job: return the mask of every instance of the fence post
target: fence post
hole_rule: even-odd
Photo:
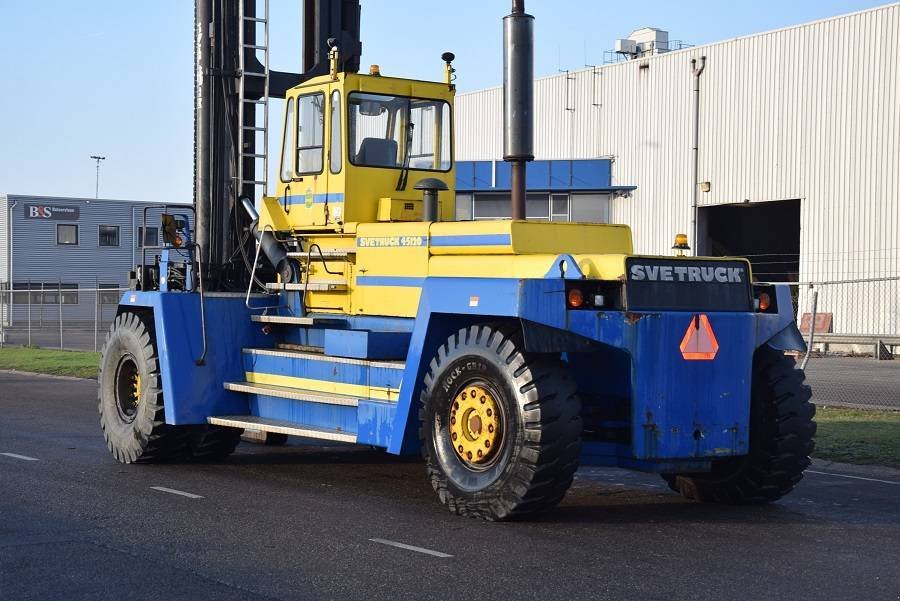
[[[809,339],[805,356],[801,364],[801,369],[805,370],[808,363],[814,342],[815,325],[817,310],[817,301],[818,291],[810,284],[809,288],[812,290],[812,296],[811,305],[812,303],[810,326]]]
[[[99,283],[95,281],[95,300],[94,323],[94,329],[93,348],[94,352],[97,352],[98,333],[99,307],[100,309],[100,294]]]
[[[59,321],[59,341],[60,339],[59,347],[61,350],[64,348],[63,335],[63,316],[62,297],[61,278],[58,281],[58,289],[57,293],[58,299]]]
[[[28,340],[28,346],[31,347],[32,345],[32,297],[31,293],[32,289],[31,280],[29,279],[27,284],[28,310],[27,336]]]

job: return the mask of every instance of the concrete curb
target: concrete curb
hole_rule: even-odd
[[[7,373],[21,375],[34,376],[44,378],[53,378],[74,381],[91,381],[96,382],[98,378],[84,378],[72,376],[60,375],[26,371],[11,369],[0,369],[0,373]]]
[[[859,476],[879,478],[890,478],[900,481],[900,469],[887,466],[874,465],[851,464],[815,458],[812,458],[811,470],[822,470]]]

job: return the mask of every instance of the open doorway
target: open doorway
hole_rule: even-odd
[[[709,256],[739,256],[746,257],[751,261],[754,277],[757,281],[776,282],[797,282],[799,275],[800,241],[800,199],[710,206],[699,208],[698,221],[699,253]]]

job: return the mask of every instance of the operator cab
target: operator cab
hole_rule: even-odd
[[[381,76],[378,67],[373,65],[369,74],[339,72],[333,68],[330,74],[313,78],[289,90],[285,97],[285,112],[277,196],[264,197],[259,228],[270,226],[276,231],[328,231],[353,232],[356,222],[421,221],[423,214],[422,191],[414,189],[417,183],[427,178],[436,178],[448,188],[439,193],[439,217],[446,221],[453,218],[454,178],[452,111],[455,87],[450,81],[453,71],[447,58],[446,82],[431,82]]]

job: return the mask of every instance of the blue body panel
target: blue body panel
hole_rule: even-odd
[[[424,373],[437,348],[454,332],[469,325],[503,319],[519,320],[525,330],[552,333],[577,383],[585,408],[625,412],[618,417],[601,420],[599,427],[621,431],[626,442],[586,442],[583,462],[626,466],[645,470],[708,469],[712,458],[744,454],[748,451],[751,368],[756,347],[771,341],[776,348],[797,346],[788,287],[777,286],[778,306],[788,308],[777,314],[735,313],[706,313],[719,345],[712,360],[685,360],[679,345],[696,314],[687,312],[568,311],[565,302],[565,277],[577,277],[577,266],[564,254],[556,261],[575,266],[562,277],[549,271],[546,279],[456,278],[424,278],[417,319],[346,316],[339,327],[287,328],[269,336],[251,320],[242,298],[210,297],[206,302],[210,354],[204,367],[193,363],[201,354],[199,295],[186,293],[134,292],[125,295],[122,305],[144,307],[154,311],[168,423],[201,423],[211,415],[252,414],[356,433],[358,442],[384,447],[393,454],[418,453],[418,405]],[[375,398],[359,398],[359,407],[338,406],[259,395],[243,395],[222,390],[225,381],[244,381],[244,371],[400,391],[396,402]],[[240,348],[255,347],[271,348],[279,341],[322,346],[328,356],[405,357],[407,361],[389,366],[360,362],[241,353]]]
[[[243,414],[248,413],[248,400],[244,395],[223,390],[223,382],[244,380],[240,348],[266,345],[266,338],[250,319],[251,312],[245,307],[243,296],[206,296],[205,307],[207,324],[208,352],[203,366],[195,364],[203,352],[199,294],[178,292],[135,292],[124,293],[119,308],[120,312],[135,308],[145,308],[153,312],[165,404],[166,422],[173,425],[205,423],[208,416]]]

